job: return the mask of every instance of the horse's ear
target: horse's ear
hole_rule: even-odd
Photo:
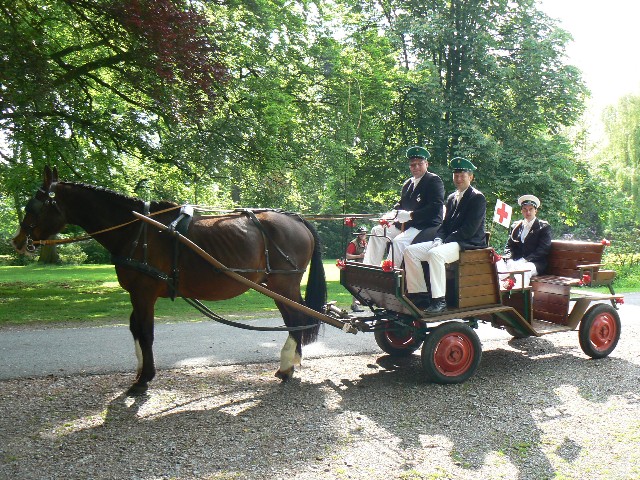
[[[51,183],[59,181],[58,180],[58,174],[57,167],[52,168],[47,165],[46,164],[44,171],[44,184],[47,186],[51,185]]]
[[[44,185],[48,186],[52,183],[53,179],[52,180],[53,174],[53,173],[49,165],[46,165],[44,171]]]

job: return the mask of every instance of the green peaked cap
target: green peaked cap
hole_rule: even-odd
[[[414,147],[410,147],[406,152],[406,155],[407,159],[418,158],[422,158],[426,160],[430,159],[430,155],[428,151],[424,148],[419,146],[412,146]]]
[[[455,171],[465,171],[472,172],[476,170],[476,167],[471,161],[461,157],[456,157],[451,160],[450,164],[450,168]]]

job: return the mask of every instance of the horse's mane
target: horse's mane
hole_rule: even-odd
[[[107,188],[99,186],[77,182],[68,182],[62,181],[58,183],[94,191],[112,197],[113,202],[124,203],[133,203],[142,205],[145,201],[136,197],[131,197]],[[177,203],[164,200],[159,201],[151,201],[151,212],[160,209],[164,209],[177,206]]]

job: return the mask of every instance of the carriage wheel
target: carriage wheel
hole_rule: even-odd
[[[422,350],[422,364],[428,378],[433,382],[446,384],[461,383],[470,378],[475,372],[481,360],[481,343],[475,331],[466,324],[459,322],[448,322],[440,325],[428,335]]]
[[[419,349],[422,344],[423,340],[416,335],[423,324],[415,319],[411,324],[402,326],[388,321],[376,322],[376,328],[380,328],[374,334],[377,345],[386,353],[392,356],[401,357],[409,356]]]
[[[586,313],[580,323],[579,332],[579,337],[580,345],[584,353],[593,358],[603,358],[609,355],[615,348],[620,337],[621,325],[618,313],[612,306],[604,304],[599,304],[590,308]]]

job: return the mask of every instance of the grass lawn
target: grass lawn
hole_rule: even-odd
[[[119,286],[113,265],[46,266],[31,265],[27,266],[0,266],[0,326],[15,325],[38,325],[60,323],[128,323],[131,307],[128,294]],[[244,294],[233,299],[207,303],[214,312],[231,319],[246,319],[280,315],[272,299],[250,289]],[[159,299],[156,305],[156,320],[161,321],[200,321],[205,317],[181,300]],[[349,308],[351,297],[339,283],[339,272],[334,261],[324,261],[328,285],[328,300],[337,302],[338,307]],[[616,281],[616,292],[622,293],[640,290],[640,273],[637,266]],[[604,287],[597,291],[608,292]]]
[[[87,322],[109,323],[116,322],[128,324],[131,307],[128,294],[119,286],[113,265],[45,266],[30,265],[26,266],[0,266],[0,326],[12,325]],[[251,318],[280,315],[272,299],[251,290],[240,296],[229,300],[206,303],[214,312],[229,318]],[[159,299],[156,305],[156,319],[160,321],[199,321],[205,317],[179,298],[174,301],[167,299]],[[328,299],[337,301],[339,306],[346,308],[350,305],[351,297],[339,283],[339,271],[333,261],[324,261],[328,285]]]

